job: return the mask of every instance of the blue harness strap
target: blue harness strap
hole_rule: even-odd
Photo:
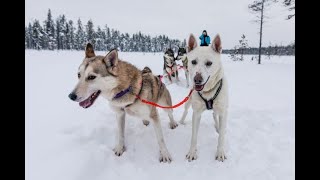
[[[132,88],[130,85],[128,88],[122,91],[121,91],[114,96],[113,99],[115,99],[119,98],[123,96],[132,90]]]

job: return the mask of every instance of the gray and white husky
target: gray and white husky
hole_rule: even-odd
[[[182,61],[184,72],[185,70],[185,74],[187,85],[188,88],[189,86],[189,78],[188,63],[187,53],[185,48],[179,48],[178,51],[176,59],[177,60],[179,61],[180,60]]]
[[[164,65],[163,69],[164,77],[166,74],[171,84],[172,82],[172,78],[170,77],[175,77],[178,82],[179,80],[177,66],[175,61],[174,52],[171,48],[170,48],[166,50],[164,54]]]
[[[88,108],[94,103],[98,96],[101,96],[108,100],[111,107],[115,113],[118,127],[118,136],[117,143],[113,151],[117,156],[121,156],[125,150],[124,135],[125,137],[125,118],[126,114],[136,116],[143,120],[143,124],[148,125],[150,120],[153,124],[160,149],[160,162],[171,162],[172,158],[168,151],[164,140],[158,111],[155,107],[142,103],[137,97],[149,101],[158,103],[163,106],[172,106],[171,96],[165,85],[160,80],[157,76],[153,75],[150,69],[146,66],[142,71],[129,63],[119,59],[117,50],[111,50],[106,56],[96,56],[92,45],[88,43],[85,53],[85,57],[80,64],[77,74],[79,80],[73,91],[69,94],[69,98],[74,101],[79,102],[79,105],[84,108]],[[172,129],[176,128],[178,124],[173,119],[173,109],[164,109],[168,114],[170,120],[169,127]]]

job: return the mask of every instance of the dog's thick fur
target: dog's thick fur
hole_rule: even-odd
[[[146,67],[141,71],[131,64],[118,59],[118,52],[115,50],[110,51],[106,56],[96,56],[93,49],[92,45],[88,44],[86,48],[85,58],[81,64],[78,73],[79,81],[75,88],[69,96],[73,100],[79,102],[81,106],[89,107],[93,104],[95,99],[100,93],[102,97],[108,100],[111,107],[115,111],[118,127],[118,138],[117,143],[114,149],[115,155],[120,156],[125,150],[124,138],[125,124],[125,118],[126,114],[136,116],[142,119],[144,124],[148,125],[150,120],[153,124],[160,149],[160,162],[171,162],[172,159],[168,151],[163,137],[158,110],[154,107],[143,103],[136,98],[137,94],[143,99],[158,103],[164,106],[172,106],[171,96],[165,85],[161,82],[159,78],[153,75],[150,69]],[[164,109],[168,114],[170,121],[170,128],[173,129],[178,125],[174,120],[172,113],[173,113],[173,109]],[[130,92],[124,94],[120,97],[115,98],[120,92],[129,88],[127,87],[131,87]]]
[[[189,108],[191,104],[193,111],[192,120],[192,134],[190,150],[186,156],[189,161],[197,159],[197,137],[201,115],[207,108],[205,103],[198,93],[199,91],[204,98],[208,100],[216,94],[219,84],[218,82],[222,79],[223,83],[221,90],[216,98],[213,102],[213,118],[215,122],[215,128],[219,135],[216,156],[217,161],[223,161],[226,159],[225,148],[225,138],[227,118],[228,98],[227,83],[222,66],[221,59],[221,40],[219,35],[216,35],[211,46],[198,47],[196,39],[191,33],[188,42],[188,50],[187,57],[189,61],[188,66],[191,82],[195,88],[196,91],[193,92],[190,100],[186,103],[184,112],[180,122],[183,124]]]
[[[167,75],[170,82],[171,83],[172,83],[172,79],[171,76],[176,78],[177,81],[179,81],[178,73],[177,68],[176,61],[175,63],[174,51],[170,48],[166,50],[164,54],[164,65],[163,69],[164,75]]]
[[[187,87],[189,87],[189,78],[188,63],[187,53],[185,48],[180,48],[178,49],[178,53],[176,59],[177,60],[181,60],[182,62],[185,73],[186,80],[187,84]]]

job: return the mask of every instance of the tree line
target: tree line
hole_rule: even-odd
[[[186,40],[182,41],[175,39],[171,39],[165,35],[161,35],[153,37],[140,32],[130,35],[127,33],[122,33],[118,30],[111,28],[106,25],[103,27],[97,26],[96,30],[91,19],[83,26],[81,19],[77,20],[76,24],[71,20],[67,20],[66,15],[61,15],[55,20],[53,19],[50,8],[48,11],[47,18],[41,26],[40,20],[35,20],[26,27],[25,28],[25,49],[48,50],[83,50],[88,42],[93,44],[96,50],[107,51],[115,48],[121,51],[128,52],[162,52],[167,48],[171,48],[175,51],[177,51],[178,47],[186,47]]]

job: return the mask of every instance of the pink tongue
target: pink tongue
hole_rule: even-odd
[[[195,89],[197,90],[201,90],[203,86],[204,85],[195,85]]]
[[[86,99],[86,100],[79,103],[80,106],[86,108],[84,107],[89,107],[87,106],[91,105],[90,98]]]

